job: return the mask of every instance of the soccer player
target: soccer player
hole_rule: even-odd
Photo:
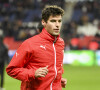
[[[44,28],[43,29],[41,33],[28,39],[24,41],[20,47],[18,49],[12,59],[10,63],[6,69],[7,72],[10,76],[19,80],[21,80],[21,90],[62,90],[62,87],[65,87],[67,80],[63,78],[62,79],[63,67],[63,60],[64,46],[64,42],[60,37],[60,31],[62,23],[62,17],[64,13],[64,10],[61,8],[57,6],[53,5],[54,6],[46,6],[42,11],[42,22],[41,22]]]

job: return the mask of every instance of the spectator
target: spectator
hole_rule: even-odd
[[[89,22],[89,19],[87,15],[83,15],[81,19],[82,21],[82,25],[79,25],[77,28],[77,34],[80,36],[95,36],[97,34],[98,30],[98,28],[96,26]]]
[[[43,26],[41,22],[40,21],[37,27],[37,32],[40,33],[42,32]]]
[[[0,90],[3,90],[4,78],[4,72],[5,62],[9,59],[8,56],[8,51],[6,47],[3,43],[3,37],[4,36],[0,35],[0,78],[1,76],[0,80],[1,78],[0,83]]]

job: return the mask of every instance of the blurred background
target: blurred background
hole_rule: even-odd
[[[63,23],[61,32],[61,36],[64,40],[65,44],[64,59],[64,68],[65,72],[63,76],[64,77],[68,79],[68,83],[65,89],[63,90],[99,90],[100,88],[99,83],[100,85],[100,0],[0,0],[0,36],[3,37],[3,42],[6,47],[8,50],[8,54],[9,58],[5,65],[7,65],[16,51],[23,41],[39,33],[37,31],[37,26],[41,20],[41,12],[45,5],[57,5],[61,7],[65,10],[65,14],[63,18]],[[5,75],[4,88],[7,90],[20,90],[20,85],[19,81],[17,81],[9,77],[4,70]]]

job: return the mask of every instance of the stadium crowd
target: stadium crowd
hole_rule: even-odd
[[[2,1],[0,4],[0,33],[1,35],[3,31],[3,35],[6,39],[6,37],[13,37],[15,41],[23,41],[28,38],[32,36],[37,34],[36,26],[37,26],[41,19],[41,11],[44,6],[48,4],[53,5],[51,4],[55,4],[62,7],[62,8],[66,9],[68,4],[74,3],[75,4],[71,7],[73,8],[68,10],[64,13],[70,14],[68,13],[71,9],[72,12],[69,16],[70,16],[70,20],[66,21],[68,20],[64,19],[65,20],[63,24],[61,37],[62,36],[65,42],[65,50],[84,50],[82,49],[88,50],[88,49],[92,50],[96,50],[100,49],[100,2],[98,1],[86,1],[70,2],[67,0],[53,0],[53,2],[50,1],[52,0],[9,0],[5,2],[2,0],[1,0]],[[65,17],[67,17],[66,15]]]

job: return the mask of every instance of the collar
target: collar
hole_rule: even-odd
[[[55,43],[59,38],[60,37],[60,33],[57,37],[55,37],[48,33],[46,29],[44,27],[41,33],[40,32],[40,37],[44,38],[45,39]]]

